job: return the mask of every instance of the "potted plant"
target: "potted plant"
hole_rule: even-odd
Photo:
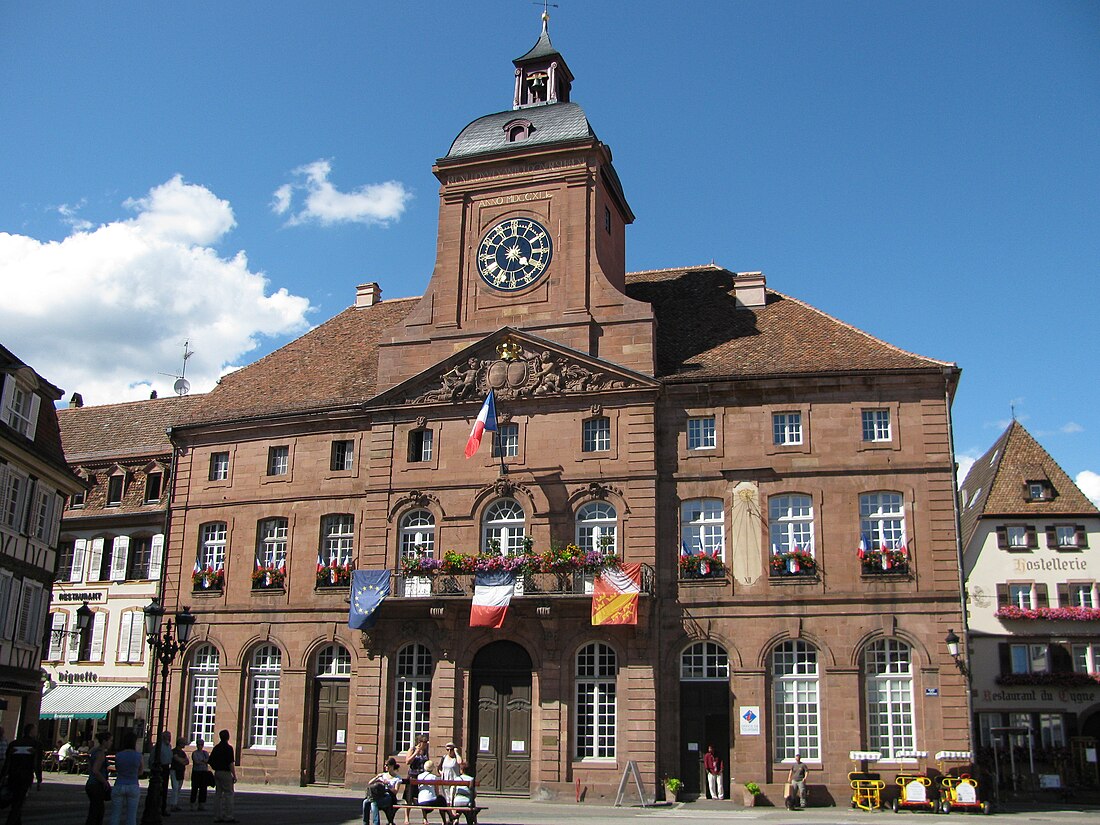
[[[744,806],[749,807],[754,807],[757,803],[757,797],[763,792],[757,783],[751,781],[744,783],[743,802]]]
[[[679,792],[683,784],[680,779],[673,777],[665,777],[664,782],[666,801],[675,802]]]

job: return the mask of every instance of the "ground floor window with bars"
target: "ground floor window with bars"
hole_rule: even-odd
[[[615,652],[608,646],[601,643],[591,643],[578,652],[576,664],[576,758],[581,759],[613,759],[616,754],[616,693],[617,659]]]
[[[896,760],[899,753],[915,751],[916,747],[911,650],[907,644],[894,639],[883,639],[869,645],[864,654],[864,670],[867,717],[868,744],[871,751],[880,751],[883,759]]]
[[[275,749],[277,742],[281,673],[281,652],[273,645],[264,645],[257,649],[252,657],[250,666],[249,747]]]
[[[398,651],[396,662],[394,748],[400,752],[407,751],[421,734],[427,735],[430,723],[431,683],[433,664],[431,653],[424,645],[410,644]]]
[[[204,644],[193,653],[189,670],[191,705],[189,736],[192,744],[201,738],[206,744],[215,741],[215,719],[217,699],[219,664],[219,654],[212,645]]]
[[[820,726],[819,675],[816,647],[801,641],[788,641],[775,648],[772,659],[775,734],[774,747],[776,761],[793,760],[797,754],[807,761],[821,761]]]

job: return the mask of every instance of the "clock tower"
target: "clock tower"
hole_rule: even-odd
[[[607,146],[598,139],[582,109],[571,100],[572,72],[549,38],[545,12],[541,34],[529,52],[514,60],[514,91],[511,109],[477,118],[463,129],[433,170],[441,185],[436,265],[424,295],[406,319],[387,333],[379,352],[379,390],[396,384],[504,327],[521,329],[599,359],[649,375],[653,375],[655,322],[651,306],[625,295],[625,228],[633,219]]]

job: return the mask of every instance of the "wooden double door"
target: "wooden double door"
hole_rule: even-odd
[[[524,796],[529,795],[531,771],[532,687],[532,665],[529,653],[521,646],[508,640],[489,644],[478,652],[473,661],[471,675],[471,728],[467,748],[467,758],[472,768],[472,775],[479,781],[479,793]]]
[[[345,782],[347,743],[349,685],[348,680],[319,679],[315,682],[314,737],[310,782],[320,784],[340,785]]]

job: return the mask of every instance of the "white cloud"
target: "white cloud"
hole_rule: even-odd
[[[961,452],[963,453],[956,452],[955,459],[958,466],[956,476],[957,482],[957,486],[961,489],[968,473],[981,454],[974,451]]]
[[[309,300],[280,289],[268,294],[269,283],[262,272],[251,271],[244,251],[224,258],[213,248],[236,224],[230,204],[202,186],[186,183],[179,175],[124,204],[137,214],[93,228],[79,229],[62,240],[43,242],[31,237],[0,232],[0,282],[6,286],[0,313],[1,342],[68,394],[79,390],[88,404],[147,398],[151,389],[170,394],[173,378],[159,374],[180,369],[185,339],[195,354],[187,363],[187,374],[194,391],[209,390],[220,375],[258,345],[260,336],[281,336],[306,329]]]
[[[364,185],[350,192],[339,192],[329,180],[332,168],[328,160],[318,160],[292,170],[298,181],[280,186],[273,194],[272,210],[279,215],[290,213],[296,191],[304,194],[304,201],[298,211],[289,217],[287,225],[314,223],[326,226],[342,223],[387,224],[401,217],[412,195],[401,182],[395,181]]]
[[[1071,421],[1062,426],[1059,430],[1064,434],[1076,434],[1084,431],[1084,427],[1076,423]]]
[[[79,217],[78,213],[86,204],[86,200],[82,199],[77,205],[62,204],[56,208],[64,223],[78,231],[85,231],[92,228],[93,224],[89,221],[83,218]]]
[[[1100,507],[1100,474],[1087,470],[1079,472],[1074,481],[1082,491],[1096,506]]]

